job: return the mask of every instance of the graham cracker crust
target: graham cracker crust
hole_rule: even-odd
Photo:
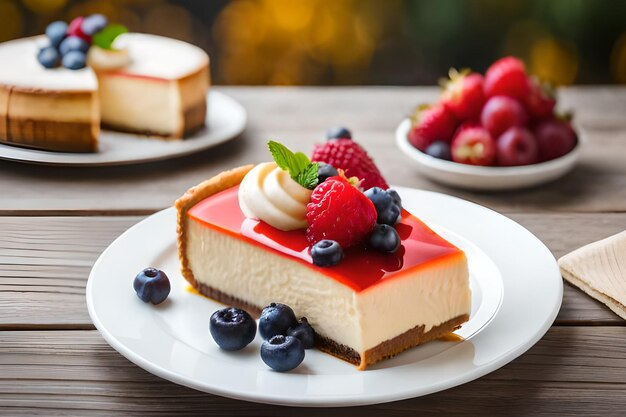
[[[187,190],[187,192],[175,202],[175,207],[177,211],[177,231],[178,253],[182,276],[197,290],[209,297],[217,299],[217,295],[212,297],[212,290],[207,287],[203,291],[199,286],[189,266],[186,255],[187,212],[196,204],[206,198],[219,192],[240,184],[246,174],[252,169],[254,165],[247,165],[236,168],[232,170],[223,172]],[[258,315],[262,311],[259,308]],[[250,312],[254,311],[251,307]]]
[[[186,258],[186,246],[187,220],[186,215],[189,209],[199,202],[212,195],[239,184],[247,173],[252,169],[254,165],[248,165],[224,172],[190,189],[180,198],[176,201],[177,217],[178,252],[181,268],[181,273],[193,288],[203,295],[224,304],[246,310],[254,316],[258,317],[264,307],[254,305],[199,282],[195,278]],[[425,332],[425,325],[417,326],[364,352],[363,357],[355,350],[323,336],[316,334],[316,347],[322,351],[330,354],[357,366],[359,370],[364,370],[368,366],[392,357],[410,348],[444,336],[459,328],[461,324],[469,320],[469,315],[465,314],[440,324]]]
[[[7,118],[6,127],[6,132],[0,131],[0,142],[16,146],[37,149],[62,152],[88,153],[97,151],[98,147],[97,133],[95,136],[92,123],[66,122],[43,120]]]
[[[355,365],[361,370],[365,369],[369,366],[381,361],[395,356],[404,351],[421,344],[437,339],[450,333],[459,328],[461,324],[469,320],[469,315],[465,314],[452,319],[433,327],[428,332],[424,332],[425,326],[423,325],[417,326],[391,339],[387,340],[372,348],[365,351],[363,357],[353,349],[347,346],[339,344],[331,339],[320,336],[316,334],[316,347],[322,351],[331,354]]]
[[[359,370],[364,370],[369,366],[381,361],[395,356],[408,349],[444,336],[459,328],[465,322],[469,320],[469,315],[465,314],[442,323],[424,333],[425,325],[417,326],[366,351],[363,356],[353,349],[321,335],[315,333],[315,347],[324,352],[332,355],[357,366]],[[192,276],[185,276],[189,283],[200,293],[223,304],[246,310],[253,316],[258,318],[263,308],[249,303],[224,293],[216,289],[196,281]]]

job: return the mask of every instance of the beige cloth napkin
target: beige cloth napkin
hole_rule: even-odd
[[[563,276],[566,280],[578,287],[586,293],[606,305],[622,318],[626,320],[626,231],[582,247],[560,258],[558,262]]]

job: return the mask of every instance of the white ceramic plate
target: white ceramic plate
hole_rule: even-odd
[[[420,217],[445,237],[466,251],[469,263],[473,296],[471,318],[457,333],[465,339],[460,342],[435,341],[410,350],[365,371],[358,371],[354,366],[314,349],[307,351],[303,364],[289,373],[279,373],[271,370],[259,359],[260,337],[242,351],[236,353],[221,351],[210,337],[208,330],[209,315],[223,305],[186,291],[187,284],[180,274],[176,250],[175,212],[172,207],[151,216],[128,230],[109,246],[94,265],[87,286],[87,304],[92,320],[109,344],[132,362],[154,374],[173,382],[211,393],[244,400],[295,406],[352,406],[392,401],[428,394],[468,382],[499,368],[523,353],[541,338],[551,325],[560,307],[562,296],[562,280],[555,260],[548,249],[534,236],[520,225],[493,211],[463,200],[441,194],[398,187],[406,208]],[[173,284],[169,299],[157,306],[142,303],[132,289],[133,276],[148,265],[165,270]]]
[[[415,161],[415,165],[422,174],[433,180],[446,185],[473,190],[495,191],[500,190],[511,190],[535,186],[555,180],[563,176],[573,168],[580,155],[581,149],[586,140],[583,130],[576,126],[579,141],[572,151],[561,157],[550,161],[526,166],[504,167],[487,167],[467,165],[434,158],[416,149],[408,140],[408,136],[411,126],[411,121],[407,118],[402,121],[396,130],[396,143],[402,152]]]
[[[23,162],[50,165],[81,166],[97,166],[134,164],[166,159],[194,153],[220,144],[236,137],[245,129],[247,115],[244,108],[237,101],[222,93],[215,91],[208,93],[206,127],[183,140],[167,140],[126,133],[103,130],[99,138],[99,152],[93,153],[68,153],[37,150],[17,147],[0,143],[0,159],[5,159]]]

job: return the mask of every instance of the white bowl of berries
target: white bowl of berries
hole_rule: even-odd
[[[557,102],[551,91],[534,78],[527,76],[523,62],[513,57],[507,57],[494,62],[484,75],[467,71],[459,73],[452,69],[438,102],[431,105],[419,106],[412,115],[401,122],[396,131],[396,141],[399,148],[417,163],[417,167],[425,176],[446,185],[475,190],[509,190],[534,186],[555,180],[571,170],[578,159],[585,140],[583,132],[572,123],[570,116],[558,114],[555,110]]]

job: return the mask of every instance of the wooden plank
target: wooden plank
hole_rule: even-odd
[[[0,218],[0,303],[0,328],[31,328],[35,327],[56,328],[93,328],[87,312],[85,300],[85,287],[91,267],[103,250],[126,229],[141,219],[137,217],[94,217],[78,218],[68,217],[46,218],[6,218]]]
[[[232,400],[195,391],[160,379],[135,366],[109,347],[97,331],[20,331],[16,332],[0,332],[0,414],[15,415],[20,413],[50,415],[60,412],[82,415],[114,414],[119,415],[210,415],[214,413],[233,415],[313,416],[321,413],[319,409],[277,407]],[[626,406],[626,327],[553,327],[540,342],[521,357],[501,369],[478,380],[446,391],[420,398],[353,409],[336,408],[323,410],[324,415],[337,416],[356,413],[361,416],[405,416],[439,412],[448,415],[607,415],[618,415]]]
[[[466,192],[437,185],[418,175],[411,161],[398,150],[394,143],[394,130],[399,122],[415,104],[433,100],[437,93],[435,88],[377,87],[355,88],[221,88],[238,100],[249,110],[249,125],[246,132],[237,140],[189,157],[138,166],[99,168],[65,168],[28,165],[3,161],[0,165],[0,214],[11,215],[50,214],[146,214],[168,206],[189,187],[218,172],[242,164],[267,160],[266,143],[269,138],[279,139],[294,148],[309,152],[314,143],[321,141],[326,127],[341,124],[351,127],[357,140],[365,146],[375,158],[390,183],[444,192],[472,200],[499,210],[514,211],[534,210],[595,212],[602,211],[626,211],[626,166],[623,162],[626,148],[626,88],[574,88],[563,91],[562,107],[574,110],[590,141],[576,170],[561,180],[549,185],[529,190],[498,194]]]
[[[84,290],[91,266],[109,243],[130,226],[139,221],[142,217],[0,217],[0,276],[0,329],[59,328],[93,328],[86,309]],[[580,246],[623,230],[626,223],[626,213],[588,214],[536,214],[514,214],[513,218],[532,231],[547,244],[557,258]],[[626,323],[601,304],[566,284],[563,305],[556,323],[563,324],[607,324],[622,325]]]

